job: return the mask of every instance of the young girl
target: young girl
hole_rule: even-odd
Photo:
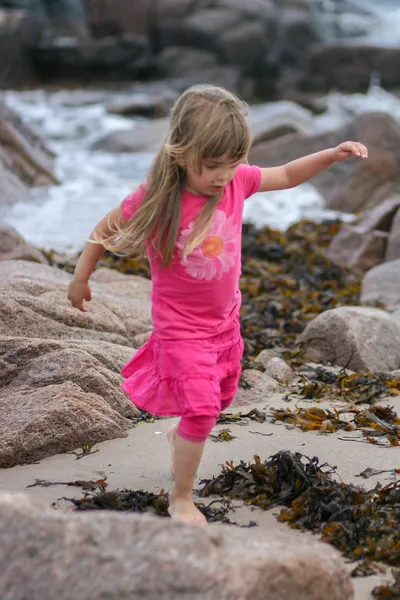
[[[156,415],[181,417],[178,425],[169,429],[168,438],[173,448],[172,472],[176,475],[169,510],[172,518],[203,525],[206,520],[195,506],[192,497],[194,481],[206,440],[221,411],[225,411],[236,395],[241,369],[240,365],[243,349],[239,320],[241,297],[238,285],[241,271],[241,237],[243,202],[254,193],[294,187],[310,179],[334,163],[354,156],[367,158],[367,149],[361,144],[350,141],[278,167],[262,169],[245,164],[251,144],[251,133],[246,118],[245,105],[234,95],[221,88],[206,85],[191,88],[180,97],[172,110],[169,134],[159,150],[145,183],[98,223],[77,264],[74,277],[69,286],[68,298],[74,307],[85,311],[84,301],[92,299],[88,280],[106,248],[119,254],[146,250],[151,266],[153,335],[121,371],[125,380],[122,387],[137,407]]]

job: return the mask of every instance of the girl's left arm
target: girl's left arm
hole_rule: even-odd
[[[258,191],[261,192],[293,188],[309,180],[331,166],[335,162],[345,160],[352,157],[368,158],[368,149],[362,143],[348,141],[341,144],[334,148],[332,148],[306,156],[288,163],[282,166],[261,169],[261,183]]]

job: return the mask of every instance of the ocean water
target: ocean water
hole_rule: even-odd
[[[352,0],[353,4],[370,13],[372,17],[369,22],[370,26],[368,34],[368,38],[372,43],[391,45],[398,45],[400,42],[400,4],[399,0]]]
[[[15,227],[25,238],[36,246],[63,251],[74,251],[80,249],[96,223],[138,185],[145,176],[153,158],[152,153],[130,154],[112,154],[90,150],[91,144],[106,133],[120,129],[132,128],[138,120],[110,115],[105,108],[115,95],[112,91],[91,92],[66,90],[51,93],[37,90],[22,92],[8,91],[4,93],[6,101],[31,126],[43,136],[47,143],[57,154],[55,170],[62,185],[46,188],[33,189],[26,200],[10,207],[0,207],[0,223]],[[352,219],[348,216],[325,210],[323,199],[312,184],[305,184],[295,189],[256,195],[245,204],[244,219],[259,226],[268,225],[278,228],[285,228],[300,218],[322,219],[337,216]],[[315,131],[329,131],[339,127],[353,115],[377,110],[385,111],[400,120],[400,100],[374,83],[367,94],[346,95],[333,92],[327,97],[328,112],[313,119]],[[379,6],[374,0],[351,0],[371,12],[368,37],[376,43],[400,43],[400,0],[380,0]],[[328,11],[334,0],[326,0]]]

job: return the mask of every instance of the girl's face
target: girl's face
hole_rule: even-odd
[[[213,196],[220,193],[223,193],[224,187],[230,183],[235,173],[238,163],[232,163],[232,159],[225,155],[219,158],[204,159],[202,163],[201,172],[199,174],[190,159],[185,165],[186,169],[186,189],[193,194],[204,196]]]

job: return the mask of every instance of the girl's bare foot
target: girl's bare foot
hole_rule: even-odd
[[[168,428],[167,433],[167,439],[170,446],[171,454],[171,461],[170,472],[172,477],[175,477],[175,471],[174,462],[175,462],[174,455],[174,449],[176,433],[178,427],[178,423]]]
[[[200,526],[204,526],[208,524],[205,517],[196,507],[192,499],[193,498],[174,498],[174,494],[172,492],[168,511],[172,519],[191,524]]]

